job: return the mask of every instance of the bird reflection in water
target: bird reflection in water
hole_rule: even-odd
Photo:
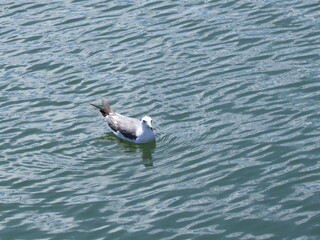
[[[106,135],[100,138],[102,139],[117,142],[124,152],[141,152],[142,163],[143,163],[145,167],[149,167],[153,166],[153,162],[152,155],[156,146],[156,141],[152,141],[147,143],[141,144],[132,143],[121,139],[117,137],[112,133],[111,132]]]

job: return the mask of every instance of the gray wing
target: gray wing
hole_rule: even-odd
[[[127,117],[121,115],[116,113],[112,113],[107,116],[107,121],[109,126],[113,131],[118,132],[119,132],[124,136],[130,139],[134,139],[133,140],[137,138],[136,133],[136,131],[140,125],[140,121],[138,119]]]

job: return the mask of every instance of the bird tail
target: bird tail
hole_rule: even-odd
[[[94,104],[89,104],[99,109],[100,113],[104,116],[102,117],[105,117],[111,113],[113,113],[113,111],[109,104],[108,104],[104,98],[102,98],[102,103],[103,107],[100,107]]]

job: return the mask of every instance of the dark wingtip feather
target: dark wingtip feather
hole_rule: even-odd
[[[105,111],[105,109],[98,106],[94,104],[90,104],[92,103],[89,104],[97,108],[97,110],[98,108],[103,117],[105,117],[109,114]]]
[[[110,106],[104,98],[102,96],[101,100],[102,100],[103,107],[105,111],[107,114],[107,115],[113,112],[112,108]]]

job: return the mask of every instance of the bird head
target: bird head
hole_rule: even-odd
[[[145,126],[151,129],[151,130],[155,130],[155,128],[153,128],[152,123],[152,118],[148,116],[146,116],[141,119],[141,123]]]

